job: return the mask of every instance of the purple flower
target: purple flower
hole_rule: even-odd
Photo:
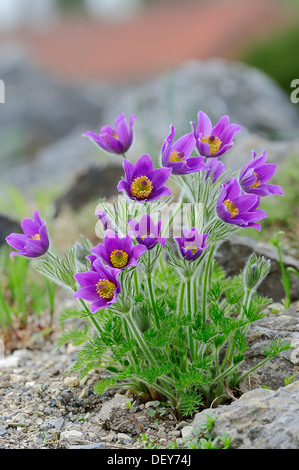
[[[92,139],[95,143],[108,152],[118,154],[124,154],[130,147],[132,143],[133,138],[133,134],[132,129],[134,121],[137,116],[133,114],[130,118],[129,126],[126,119],[124,113],[122,113],[116,118],[115,123],[115,129],[107,125],[102,127],[99,134],[89,131],[83,134],[83,136],[86,136]]]
[[[209,158],[207,161],[208,170],[206,172],[206,180],[210,175],[213,183],[215,183],[218,178],[223,174],[226,169],[226,165],[221,161],[216,158]]]
[[[208,246],[205,242],[209,234],[199,234],[196,228],[194,226],[190,231],[184,227],[183,234],[182,238],[174,237],[174,240],[178,243],[180,251],[183,257],[189,261],[193,261],[197,259]]]
[[[73,297],[82,299],[91,302],[90,311],[93,313],[98,311],[99,309],[107,307],[116,302],[117,296],[120,293],[121,287],[117,277],[120,271],[116,269],[106,269],[100,259],[96,259],[93,264],[93,269],[94,270],[75,274],[74,276],[76,280],[81,286],[76,292]]]
[[[265,150],[262,155],[256,159],[257,155],[254,151],[251,159],[242,169],[240,173],[239,180],[241,186],[243,190],[247,193],[251,193],[255,194],[259,196],[266,196],[275,194],[282,195],[284,194],[280,186],[276,185],[270,185],[265,183],[275,174],[276,168],[276,164],[266,163],[267,159],[267,155]]]
[[[108,228],[103,244],[99,243],[96,247],[91,249],[91,252],[102,259],[109,267],[113,268],[122,269],[126,268],[130,266],[137,266],[137,261],[140,256],[146,251],[146,247],[143,245],[133,245],[132,239],[130,235],[122,238],[119,238],[117,234]],[[95,262],[91,260],[93,267]]]
[[[94,215],[97,215],[102,224],[103,224],[104,230],[106,230],[112,226],[112,222],[111,220],[105,211],[99,211],[101,210],[97,211],[96,211]]]
[[[155,225],[149,214],[144,214],[141,218],[139,223],[132,219],[128,219],[128,223],[133,232],[134,236],[135,236],[138,243],[145,246],[149,249],[153,248],[158,242],[165,246],[165,238],[160,237],[161,227],[162,222],[160,221]]]
[[[197,148],[200,154],[209,157],[216,157],[221,155],[233,146],[233,138],[236,133],[240,131],[242,127],[236,124],[229,123],[229,116],[222,116],[216,125],[213,127],[210,119],[203,111],[199,111],[197,118],[197,126],[196,130],[194,121],[192,124]]]
[[[254,227],[260,230],[261,226],[256,222],[268,216],[267,213],[262,210],[257,208],[260,202],[260,197],[254,194],[245,194],[242,190],[237,180],[231,177],[230,180],[222,185],[223,187],[217,202],[217,206],[216,208],[218,216],[225,222],[243,227]]]
[[[164,140],[161,152],[162,165],[165,167],[172,168],[172,174],[181,175],[199,171],[207,168],[204,157],[198,156],[194,157],[190,157],[195,147],[195,138],[192,132],[181,136],[174,144],[173,141],[176,132],[175,127],[171,124],[171,131],[167,138]]]
[[[30,258],[34,258],[39,257],[43,255],[48,251],[49,247],[49,239],[47,230],[45,222],[41,221],[38,211],[35,211],[32,216],[33,220],[29,218],[25,218],[21,223],[22,231],[23,229],[24,234],[12,233],[6,238],[6,242],[11,246],[18,251],[14,251],[10,253],[10,257],[15,255],[19,255]]]
[[[124,190],[129,197],[130,198],[139,202],[151,201],[159,198],[164,195],[170,195],[171,191],[168,187],[164,186],[172,171],[172,168],[162,168],[154,169],[153,163],[149,155],[143,154],[136,163],[135,165],[126,160],[123,161],[123,166],[125,173],[125,179],[120,181],[117,187],[119,191]]]

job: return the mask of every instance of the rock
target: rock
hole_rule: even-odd
[[[117,436],[118,442],[123,443],[128,442],[132,442],[132,440],[131,436],[128,435],[124,433],[118,433]]]
[[[275,357],[270,359],[267,363],[257,369],[253,372],[241,382],[239,388],[243,392],[264,386],[270,387],[275,390],[285,385],[284,379],[299,373],[299,330],[298,307],[293,306],[289,309],[279,314],[271,314],[251,324],[249,331],[247,333],[247,343],[249,348],[243,361],[238,368],[238,373],[239,377],[265,359],[263,351],[271,341],[277,338],[288,339],[294,348],[287,350]]]
[[[0,60],[1,78],[4,82],[6,87],[6,95],[5,112],[0,115],[0,136],[3,147],[1,156],[15,161],[6,163],[9,167],[17,165],[13,156],[32,159],[36,150],[62,137],[80,124],[87,122],[93,122],[95,126],[100,120],[101,107],[98,102],[89,100],[85,92],[84,86],[77,86],[55,78],[44,71],[30,59],[28,51],[23,48],[15,48],[7,46],[0,49]]]
[[[93,166],[80,174],[68,190],[65,195],[62,196],[55,201],[55,212],[57,216],[65,205],[69,206],[74,210],[78,210],[92,199],[96,200],[99,198],[108,198],[118,195],[117,186],[118,183],[124,175],[123,167],[119,164],[107,164],[109,165]]]
[[[20,233],[22,232],[20,224],[16,221],[10,218],[0,214],[0,247],[2,244],[6,244],[5,238],[9,235],[14,232],[16,233]]]
[[[154,401],[149,401],[145,403],[145,408],[147,409],[152,407],[154,408],[158,408],[156,407],[160,406],[160,402],[156,400]]]
[[[0,427],[0,437],[4,437],[7,433],[6,429],[4,427]]]
[[[78,377],[74,377],[70,376],[64,379],[64,383],[66,387],[79,387],[80,383],[80,381]]]
[[[226,273],[230,276],[239,274],[244,267],[249,256],[253,253],[263,256],[271,261],[271,268],[269,274],[260,286],[258,290],[260,294],[271,298],[276,302],[280,302],[285,296],[283,286],[281,282],[282,276],[277,252],[274,246],[262,242],[258,242],[248,237],[232,236],[230,239],[222,243],[216,253],[216,259],[221,267],[225,269]],[[299,291],[299,278],[291,272],[290,281],[290,292],[292,301],[297,300]],[[289,255],[283,255],[283,261],[286,267],[293,267],[299,271],[299,260]]]
[[[216,436],[220,436],[226,433],[230,438],[234,438],[231,447],[233,449],[299,449],[299,380],[287,386],[280,388],[276,391],[267,389],[256,389],[246,393],[238,400],[229,405],[219,407],[215,409],[207,409],[196,415],[192,424],[193,429],[207,420],[207,415],[216,418],[213,432]]]
[[[60,441],[66,441],[71,445],[80,443],[84,441],[84,436],[82,432],[75,430],[71,430],[69,431],[63,431],[60,436]]]
[[[3,358],[0,358],[0,369],[13,368],[18,367],[22,361],[30,355],[30,351],[23,349],[19,349],[21,350],[16,350],[10,355]]]
[[[49,420],[47,424],[48,424],[49,427],[53,428],[58,432],[62,431],[62,430],[65,426],[65,421],[61,416],[60,418]]]
[[[293,155],[299,155],[299,138],[294,136],[294,139],[284,140],[271,140],[255,133],[247,135],[242,139],[238,140],[234,146],[226,153],[225,153],[221,159],[232,171],[239,171],[243,166],[243,165],[249,161],[252,155],[252,151],[255,150],[258,155],[262,155],[263,151],[266,151],[268,157],[267,161],[270,163],[275,163],[280,167],[283,165],[286,158]]]
[[[71,445],[70,444],[69,449],[87,450],[94,449],[105,449],[106,447],[106,443],[104,442],[100,442],[98,443],[82,445]]]
[[[104,424],[107,429],[123,433],[128,433],[135,434],[139,432],[137,425],[133,421],[130,411],[126,405],[130,400],[125,396],[119,394],[110,400],[104,403],[99,413],[98,424]]]

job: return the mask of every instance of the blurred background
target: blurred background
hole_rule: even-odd
[[[291,102],[291,81],[299,78],[299,0],[0,0],[0,78],[5,83],[5,104],[0,104],[0,244],[8,233],[17,228],[22,217],[31,215],[37,207],[51,226],[53,243],[62,250],[78,238],[81,232],[93,239],[95,223],[94,211],[98,197],[117,196],[116,185],[122,175],[121,158],[104,153],[81,135],[86,130],[98,131],[105,124],[113,125],[115,117],[124,111],[128,117],[136,112],[138,119],[134,125],[134,144],[129,152],[133,161],[143,153],[149,153],[157,163],[161,146],[171,123],[175,125],[178,133],[187,132],[199,109],[207,112],[215,123],[223,114],[229,114],[232,122],[239,122],[243,128],[232,151],[223,159],[236,171],[251,157],[252,150],[268,152],[269,160],[278,163],[277,179],[285,191],[285,198],[276,197],[263,203],[269,215],[261,234],[249,231],[250,235],[268,240],[278,228],[286,232],[286,246],[293,255],[298,256],[299,216],[299,105]]]

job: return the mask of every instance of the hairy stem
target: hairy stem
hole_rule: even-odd
[[[206,263],[205,267],[203,283],[202,298],[202,321],[204,325],[206,323],[207,309],[207,299],[208,287],[210,275],[211,261],[212,261],[215,248],[213,245],[210,249]]]

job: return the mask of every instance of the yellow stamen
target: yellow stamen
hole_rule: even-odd
[[[208,143],[210,147],[210,154],[212,155],[218,152],[222,143],[220,139],[218,137],[211,135],[212,136],[207,136],[201,137],[201,141],[205,143]]]
[[[193,246],[186,246],[185,249],[188,250],[190,249],[192,251],[192,255],[193,255],[197,252],[198,248]]]
[[[139,200],[146,199],[151,193],[153,189],[153,187],[152,183],[147,176],[141,176],[134,179],[131,185],[131,195],[135,197]]]
[[[39,234],[35,234],[32,238],[35,240],[36,240],[40,241],[41,239],[40,240],[40,235]]]
[[[106,279],[100,279],[96,285],[96,291],[100,297],[110,300],[113,298],[114,294],[114,292],[117,286],[113,283],[109,281]]]
[[[179,162],[183,160],[184,158],[184,153],[180,152],[174,150],[174,151],[171,152],[170,158],[170,162]]]
[[[112,134],[115,139],[118,139],[118,136],[115,130],[114,132],[113,130]]]
[[[260,186],[261,186],[260,178],[258,174],[254,171],[253,173],[256,177],[256,179],[255,183],[250,187],[255,188],[256,188]]]
[[[128,254],[125,252],[121,250],[115,250],[111,253],[110,258],[110,260],[113,266],[117,268],[120,268],[125,267],[128,261]]]
[[[148,231],[146,235],[145,233],[141,238],[143,240],[151,235],[150,231],[149,233]]]
[[[223,204],[228,208],[226,209],[230,212],[231,216],[230,218],[232,218],[239,214],[239,210],[233,202],[229,199],[228,199],[223,202]]]

